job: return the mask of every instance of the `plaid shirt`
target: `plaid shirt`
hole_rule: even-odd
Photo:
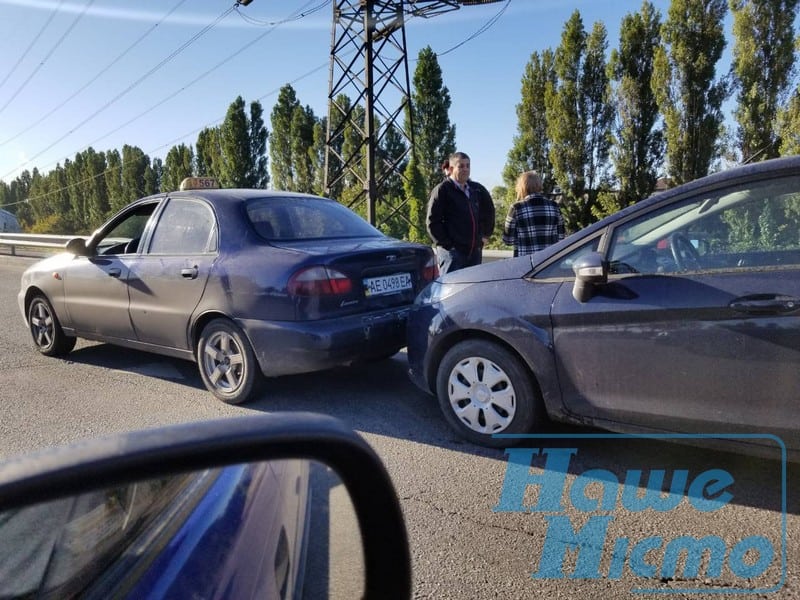
[[[512,205],[505,221],[503,235],[503,243],[514,246],[514,257],[533,253],[564,238],[565,234],[564,222],[559,207],[554,201],[537,194],[533,194]]]

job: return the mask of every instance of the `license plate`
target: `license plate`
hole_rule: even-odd
[[[365,296],[369,297],[397,293],[407,290],[412,289],[411,273],[398,273],[391,275],[364,279],[363,282]]]

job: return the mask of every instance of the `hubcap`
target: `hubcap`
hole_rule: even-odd
[[[243,380],[244,372],[244,362],[242,352],[235,338],[224,332],[217,332],[210,337],[204,349],[203,366],[209,380],[215,388],[225,393],[230,393],[236,390]]]
[[[35,343],[41,348],[45,348],[51,345],[53,341],[54,324],[52,316],[45,306],[42,302],[37,302],[31,311],[30,326]]]
[[[491,361],[482,357],[468,357],[457,363],[451,372],[448,381],[448,389],[450,406],[458,418],[467,426],[474,431],[485,434],[498,433],[507,428],[513,420],[516,411],[515,392],[510,378],[500,367]]]

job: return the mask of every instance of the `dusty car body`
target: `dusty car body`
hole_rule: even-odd
[[[445,418],[461,435],[478,444],[504,446],[510,441],[493,435],[539,431],[548,418],[623,432],[680,432],[692,434],[761,434],[778,436],[792,454],[800,450],[800,161],[796,156],[728,170],[650,197],[535,254],[487,264],[442,276],[421,294],[409,319],[408,358],[412,380],[422,389],[437,396]],[[742,441],[743,446],[781,444],[767,439]]]
[[[415,296],[437,273],[431,248],[388,238],[346,207],[332,200],[308,195],[258,190],[196,189],[142,198],[125,208],[86,240],[78,238],[67,244],[67,251],[32,265],[22,276],[18,302],[38,350],[47,355],[64,355],[73,349],[77,336],[196,361],[205,384],[220,400],[235,403],[249,399],[262,377],[310,372],[338,365],[392,355],[405,345],[405,318]]]

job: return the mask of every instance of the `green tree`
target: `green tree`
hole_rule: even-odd
[[[602,209],[597,216],[604,216],[649,196],[656,187],[657,171],[663,160],[664,153],[663,134],[657,126],[660,114],[651,83],[653,73],[655,52],[660,43],[660,15],[649,0],[644,0],[639,13],[625,15],[621,24],[619,48],[612,51],[608,67],[612,78],[616,83],[614,94],[617,118],[614,131],[612,158],[619,187],[617,194],[609,194],[597,199]]]
[[[794,24],[798,11],[798,0],[729,0],[733,18],[734,45],[733,50],[733,69],[737,91],[737,106],[734,113],[738,126],[738,147],[742,162],[778,157],[780,141],[777,132],[777,119],[781,98],[785,97],[793,72],[795,35]]]
[[[85,221],[89,228],[93,230],[103,224],[109,213],[110,209],[105,179],[106,163],[105,153],[98,153],[91,147],[84,151],[85,158],[82,176],[82,182],[85,192]]]
[[[219,179],[222,160],[222,154],[220,142],[219,128],[205,128],[198,134],[198,138],[196,144],[196,172],[198,176],[214,177]]]
[[[314,192],[314,174],[315,170],[314,157],[314,128],[316,119],[311,108],[298,105],[294,109],[292,116],[290,145],[291,155],[291,168],[293,176],[290,189],[295,191],[309,193]]]
[[[314,125],[313,132],[313,147],[311,151],[312,155],[312,161],[314,165],[314,180],[313,189],[315,194],[323,195],[325,192],[325,162],[326,146],[327,124],[327,118],[317,119]]]
[[[800,154],[800,85],[794,92],[786,107],[779,112],[779,123],[778,128],[781,141],[780,151],[781,155],[789,155]]]
[[[376,222],[381,230],[388,235],[401,239],[407,238],[409,229],[408,208],[405,196],[403,175],[408,161],[404,158],[408,155],[404,138],[398,128],[393,126],[388,126],[385,130],[385,134],[377,153],[377,160],[381,162],[383,166],[379,171],[388,173],[381,186],[382,195],[376,209],[377,215]]]
[[[134,146],[124,145],[122,151],[122,189],[126,204],[130,203],[146,194],[146,172],[150,167],[150,158],[139,148]]]
[[[414,146],[413,173],[408,173],[411,188],[415,190],[414,195],[408,197],[409,213],[412,224],[409,236],[413,240],[428,239],[425,224],[427,197],[430,192],[442,179],[441,168],[442,161],[455,151],[455,126],[451,124],[449,117],[451,98],[448,88],[444,85],[442,73],[437,57],[429,45],[419,52],[417,63],[413,76],[413,88],[411,102],[406,112],[405,130],[413,133]],[[421,177],[421,187],[427,191],[421,196],[414,180]]]
[[[408,214],[409,226],[406,238],[412,241],[423,243],[430,242],[426,227],[426,221],[428,190],[416,161],[416,154],[413,152],[404,173],[404,192],[408,208]]]
[[[270,114],[271,133],[269,153],[270,157],[270,167],[273,185],[277,189],[292,190],[294,182],[294,173],[292,157],[292,126],[295,110],[301,106],[291,85],[287,84],[280,89],[277,100]]]
[[[110,150],[106,152],[106,165],[105,179],[109,202],[109,212],[115,213],[121,209],[126,205],[125,198],[123,193],[122,172],[122,156],[118,150]]]
[[[554,65],[555,56],[552,50],[548,49],[540,53],[534,52],[525,68],[521,88],[521,102],[516,106],[517,122],[517,131],[503,171],[503,179],[506,186],[505,193],[513,197],[516,180],[521,173],[535,169],[542,177],[545,191],[550,192],[555,183],[553,175],[553,170],[549,155],[550,145],[547,128],[545,96],[547,88],[556,84],[556,77]],[[495,201],[500,200],[493,194]]]
[[[247,187],[247,175],[252,169],[252,157],[250,151],[249,125],[245,110],[245,102],[239,95],[229,107],[224,120],[219,129],[219,136],[221,155],[221,162],[218,175],[221,186],[230,188]]]
[[[161,186],[161,190],[165,192],[169,192],[178,190],[183,179],[193,175],[194,152],[191,147],[184,144],[171,147],[165,158]]]
[[[575,10],[565,25],[560,44],[555,53],[556,82],[547,84],[545,99],[548,135],[551,143],[550,156],[556,181],[562,189],[563,197],[562,208],[567,229],[574,230],[584,227],[594,220],[593,213],[599,194],[608,187],[610,132],[613,115],[613,107],[610,102],[610,89],[605,58],[607,39],[605,27],[600,23],[595,24],[590,35],[586,34],[580,13]]]
[[[726,45],[724,33],[724,19],[727,11],[726,0],[672,0],[667,18],[661,29],[662,42],[656,52],[652,85],[660,109],[664,118],[668,172],[675,183],[679,184],[707,175],[712,163],[721,154],[718,143],[723,117],[721,106],[728,94],[726,81],[716,78],[716,66]]]
[[[263,108],[258,100],[250,103],[249,133],[251,162],[250,163],[250,169],[247,175],[247,187],[259,189],[265,189],[269,183],[268,163],[267,154],[267,141],[269,133],[264,123],[263,116]]]

